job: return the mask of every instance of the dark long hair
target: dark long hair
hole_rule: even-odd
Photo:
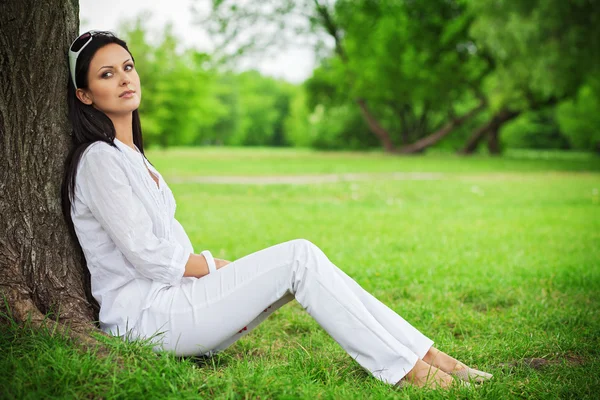
[[[76,96],[76,89],[69,74],[68,93],[69,116],[72,126],[71,147],[65,162],[65,171],[61,189],[62,205],[62,210],[70,231],[75,236],[74,228],[71,216],[72,202],[74,198],[77,168],[83,153],[93,142],[102,141],[116,148],[114,141],[116,133],[113,123],[106,114],[90,105],[83,104]],[[125,42],[110,32],[95,32],[91,41],[78,56],[75,72],[75,79],[79,88],[88,88],[88,72],[91,60],[99,49],[111,43],[118,44],[128,51],[133,61],[134,59]],[[143,141],[141,126],[138,110],[134,110],[132,116],[133,142],[144,155]]]

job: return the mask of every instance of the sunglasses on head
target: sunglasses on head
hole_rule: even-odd
[[[93,39],[94,35],[97,31],[92,30],[84,33],[74,40],[69,48],[69,64],[71,76],[74,85],[76,90],[78,88],[76,83],[75,74],[75,70],[78,56],[83,50]]]

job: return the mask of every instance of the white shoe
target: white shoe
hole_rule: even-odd
[[[469,367],[464,368],[456,371],[450,372],[450,376],[451,375],[465,382],[472,382],[480,384],[487,380],[492,379],[493,375],[485,372],[474,369]]]

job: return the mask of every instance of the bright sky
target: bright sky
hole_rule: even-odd
[[[176,35],[181,38],[187,48],[192,47],[200,50],[209,51],[211,47],[210,39],[200,27],[192,25],[192,14],[190,10],[192,3],[202,10],[209,10],[210,0],[166,0],[80,0],[80,33],[93,29],[102,30],[116,31],[120,21],[125,20],[132,20],[143,11],[148,11],[152,12],[152,17],[146,26],[153,30],[160,31],[165,24],[169,21],[173,22],[173,28]],[[301,82],[311,75],[314,64],[314,54],[310,49],[290,47],[284,51],[279,52],[277,56],[269,58],[265,57],[248,67],[257,69],[267,75],[285,79],[291,82]]]

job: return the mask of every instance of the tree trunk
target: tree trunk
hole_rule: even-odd
[[[524,111],[533,111],[541,109],[545,107],[553,106],[567,99],[570,96],[566,95],[559,97],[551,97],[543,101],[537,101],[533,99],[534,96],[530,95],[531,98],[528,110],[511,111],[504,108],[494,115],[491,120],[473,132],[466,145],[463,149],[459,151],[459,154],[472,154],[476,149],[480,141],[489,133],[488,146],[489,154],[500,154],[499,137],[500,128],[507,122],[519,116]]]
[[[402,129],[401,134],[401,143],[404,147],[404,145],[408,145],[410,142],[410,133],[408,130],[404,129]]]
[[[337,25],[333,19],[327,5],[321,4],[319,0],[313,0],[315,5],[316,10],[321,19],[323,26],[330,36],[334,39],[335,45],[335,51],[338,55],[344,64],[348,65],[348,58],[343,46],[340,32]],[[395,147],[388,132],[379,122],[371,112],[368,107],[366,100],[359,98],[355,100],[363,117],[372,133],[379,139],[385,151],[394,153]],[[350,81],[355,80],[348,71]]]
[[[47,312],[60,322],[69,322],[72,327],[87,326],[96,316],[90,302],[89,283],[81,250],[75,239],[70,236],[61,211],[60,186],[64,169],[63,165],[70,142],[66,95],[68,76],[67,47],[78,32],[79,18],[78,0],[44,0],[0,1],[0,294],[5,295],[12,315],[18,322],[29,318],[38,322]]]
[[[401,125],[401,145],[408,145],[410,142],[410,130],[408,121],[407,114],[406,106],[399,107],[393,103],[389,105],[393,110],[400,121]]]
[[[502,152],[500,151],[499,136],[500,124],[496,124],[496,125],[492,127],[489,131],[487,136],[488,140],[488,148],[489,154],[496,155],[498,155]]]
[[[466,146],[458,153],[466,155],[471,154],[476,150],[478,145],[483,138],[491,133],[493,136],[488,143],[489,145],[490,153],[495,154],[499,154],[500,150],[499,145],[499,131],[503,124],[515,118],[520,115],[521,111],[511,111],[506,109],[502,109],[497,113],[488,121],[483,125],[476,129],[468,140]]]
[[[492,119],[485,123],[485,124],[474,130],[471,136],[468,140],[467,143],[463,149],[459,151],[459,154],[472,154],[476,149],[480,141],[488,132],[494,120]]]
[[[361,113],[365,119],[370,129],[379,139],[384,147],[385,151],[390,152],[395,152],[395,147],[391,139],[389,134],[386,129],[381,126],[377,120],[372,114],[368,108],[366,101],[363,99],[357,99],[357,103],[359,106]]]
[[[446,136],[456,128],[460,126],[469,119],[485,108],[486,104],[483,100],[479,105],[467,113],[459,117],[452,120],[437,131],[418,141],[408,146],[404,146],[395,152],[405,154],[413,153],[417,153],[436,143]]]

